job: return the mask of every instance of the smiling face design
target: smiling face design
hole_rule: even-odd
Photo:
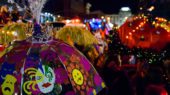
[[[42,69],[39,68],[37,72],[36,73],[36,81],[41,92],[44,93],[48,93],[52,91],[54,87],[55,80],[55,76],[54,72],[52,68],[47,66],[42,66]]]
[[[82,85],[84,80],[84,78],[81,72],[79,71],[81,70],[75,69],[72,71],[72,75],[74,82],[78,85]]]
[[[10,75],[6,75],[5,79],[2,85],[1,84],[2,90],[3,95],[13,95],[14,91],[14,85],[16,82],[16,78],[14,76]]]

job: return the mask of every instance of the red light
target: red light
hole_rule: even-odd
[[[164,89],[161,93],[161,95],[168,95],[168,94]]]
[[[129,34],[130,35],[132,35],[131,31]]]
[[[130,38],[128,37],[130,36],[126,36],[126,39]]]

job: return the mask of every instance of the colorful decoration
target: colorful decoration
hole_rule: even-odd
[[[2,83],[5,78],[8,74],[12,75],[13,74],[15,70],[14,65],[15,67],[15,64],[11,64],[7,62],[4,62],[1,66],[0,73],[1,77],[0,75],[0,83]]]
[[[168,25],[167,20],[166,20],[162,18],[158,18],[158,17],[154,19],[153,21],[151,17],[149,17],[142,15],[138,15],[140,16],[135,16],[131,18],[130,18],[120,27],[119,31],[119,35],[121,39],[122,42],[126,45],[131,48],[133,47],[142,48],[151,48],[156,50],[160,50],[161,49],[170,41],[169,38],[170,40],[169,34],[170,36]]]
[[[1,31],[0,34],[1,38],[0,39],[0,44],[8,44],[14,41],[19,40],[23,40],[27,38],[28,37],[30,37],[31,33],[26,32],[24,32],[28,30],[28,28],[27,24],[21,23],[12,23],[5,25],[0,31]]]
[[[46,93],[48,93],[52,91],[54,87],[55,80],[55,76],[54,72],[52,68],[47,66],[43,66],[43,67],[40,68],[44,68],[42,70],[39,68],[37,72],[36,73],[36,81],[41,92]]]
[[[29,94],[36,95],[42,94],[57,95],[95,95],[101,90],[106,87],[103,81],[92,65],[90,63],[81,53],[74,48],[63,42],[58,40],[53,39],[45,43],[32,43],[28,40],[21,41],[15,42],[12,44],[13,48],[9,51],[5,53],[5,55],[0,58],[0,65],[4,68],[0,68],[1,74],[0,72],[0,76],[4,77],[9,75],[13,76],[13,80],[10,80],[14,83],[9,87],[14,87],[15,89],[11,88],[9,89],[14,89],[7,95],[11,95],[14,94],[13,92],[24,95],[31,95]],[[1,81],[0,85],[4,85],[9,78],[10,77],[5,77],[7,78],[2,78]],[[7,72],[3,69],[7,69],[11,71]],[[14,80],[16,77],[16,81]],[[7,62],[9,63],[4,63]],[[13,65],[12,67],[10,66]]]
[[[94,19],[87,20],[84,22],[89,23],[90,27],[92,31],[96,31],[97,29],[102,28],[102,21],[103,23],[102,19],[98,19],[92,18]]]
[[[75,68],[72,72],[72,76],[75,83],[79,85],[82,85],[83,83],[84,78],[80,70],[76,69]]]
[[[0,52],[1,52],[5,49],[4,45],[0,45]]]
[[[13,95],[15,90],[14,91],[14,86],[16,82],[17,81],[15,77],[11,75],[6,75],[6,76],[2,85],[1,84],[2,90],[3,95]]]
[[[40,16],[41,13],[43,6],[44,8],[44,4],[48,1],[46,0],[28,0],[29,6],[30,9],[33,15],[33,16],[37,21],[39,24]]]

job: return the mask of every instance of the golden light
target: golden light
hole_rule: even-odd
[[[130,38],[128,37],[130,36],[126,36],[126,39]]]
[[[142,14],[142,17],[144,17],[144,14]]]
[[[129,35],[132,35],[131,31],[130,33],[129,31]]]
[[[166,22],[168,21],[164,18],[156,17],[155,19],[162,22]]]
[[[59,15],[56,17],[60,18],[62,16]]]
[[[12,31],[12,35],[16,34],[15,33],[15,31]]]
[[[107,20],[110,21],[110,17],[107,17]]]
[[[71,22],[71,20],[67,19],[66,22],[67,24]]]
[[[76,19],[75,22],[77,22],[77,23],[81,21],[78,19]]]
[[[12,35],[15,36],[17,36],[17,32],[16,31],[12,31]]]
[[[104,16],[101,16],[102,19],[104,19]]]
[[[148,11],[152,11],[156,8],[153,6],[152,6],[148,9]]]
[[[9,30],[8,32],[7,30],[7,34],[10,34]]]
[[[136,27],[137,31],[139,28],[140,27]]]
[[[140,6],[140,10],[143,10],[142,6],[141,8]]]
[[[6,33],[4,32],[6,31],[2,31],[2,34]]]
[[[135,30],[132,30],[132,32],[135,32]]]

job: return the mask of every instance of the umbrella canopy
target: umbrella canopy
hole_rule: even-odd
[[[56,37],[57,38],[62,40],[67,43],[71,45],[73,45],[73,43],[75,43],[79,45],[86,46],[90,45],[95,44],[97,43],[97,39],[94,37],[90,31],[83,29],[79,27],[78,27],[67,26],[63,28],[57,32]]]
[[[43,94],[50,95],[95,95],[101,90],[105,87],[105,85],[101,78],[94,68],[90,63],[79,51],[67,44],[61,41],[57,40],[54,39],[44,43],[32,43],[29,41],[20,41],[13,43],[12,47],[13,48],[6,52],[6,54],[2,57],[0,59],[0,79],[1,91],[2,89],[1,95],[11,95],[15,94],[30,95],[45,95]]]
[[[160,23],[160,22],[156,20],[157,19],[150,21],[152,20],[148,17],[144,16],[134,16],[130,18],[120,27],[119,32],[119,36],[121,39],[121,40],[123,43],[131,48],[133,47],[150,48],[158,50],[159,49],[163,48],[169,40],[170,33],[169,32],[168,28],[164,27]],[[161,23],[167,23],[167,21],[165,21]]]
[[[12,23],[5,25],[0,31],[1,31],[0,34],[0,44],[7,44],[13,41],[18,40],[23,40],[27,38],[31,33],[27,33],[24,31],[28,31],[28,25],[24,23]]]

